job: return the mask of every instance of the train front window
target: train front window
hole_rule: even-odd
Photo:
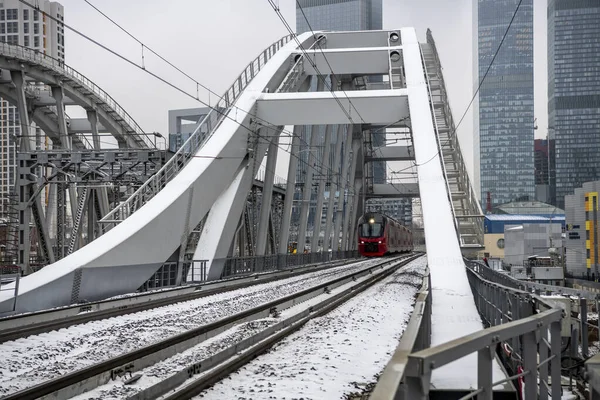
[[[378,223],[363,223],[361,229],[361,236],[366,238],[373,237],[381,237],[383,234],[383,228],[382,224]]]

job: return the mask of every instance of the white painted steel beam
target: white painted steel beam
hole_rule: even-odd
[[[373,156],[369,157],[365,157],[365,161],[411,161],[415,159],[415,155],[413,146],[386,146],[384,147],[379,147],[373,148]]]
[[[257,116],[275,125],[311,125],[344,124],[352,123],[359,124],[389,124],[400,120],[409,116],[408,103],[408,93],[404,88],[395,90],[374,90],[322,92],[294,93],[262,93],[257,103]],[[349,122],[348,114],[352,120]]]
[[[324,46],[329,49],[340,48],[346,49],[351,48],[378,47],[383,47],[388,45],[388,41],[389,35],[393,32],[401,32],[398,30],[384,30],[380,31],[358,31],[336,32],[318,32],[317,37],[324,35],[326,39]]]
[[[93,134],[94,130],[93,126],[89,119],[83,118],[71,118],[68,122],[68,131],[74,133],[78,133]],[[110,131],[103,126],[103,125],[97,122],[97,116],[96,118],[96,125],[97,133],[106,133]]]
[[[367,195],[368,198],[410,198],[419,197],[419,185],[416,183],[389,183],[387,184],[373,184],[373,192]]]
[[[403,52],[401,47],[391,47],[384,47],[363,48],[343,49],[318,49],[306,50],[311,62],[304,62],[304,72],[309,75],[315,75],[326,74],[332,70],[339,76],[348,74],[351,75],[387,75],[389,72],[389,63],[390,51]],[[298,54],[304,54],[299,51]]]

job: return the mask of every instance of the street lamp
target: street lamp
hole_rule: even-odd
[[[167,145],[166,144],[166,139],[161,133],[157,132],[153,132],[154,138],[154,145],[156,149],[157,147],[156,139],[158,138],[162,138],[164,142],[164,146],[166,150]]]

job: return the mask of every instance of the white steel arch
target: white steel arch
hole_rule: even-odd
[[[406,28],[400,30],[360,32],[322,33],[328,59],[332,65],[344,69],[336,77],[342,85],[346,74],[391,74],[395,63],[403,63],[404,76],[398,78],[404,87],[382,90],[342,91],[335,87],[333,91],[305,93],[307,80],[317,72],[314,68],[297,62],[301,53],[293,41],[283,45],[253,77],[246,77],[247,85],[241,93],[232,93],[236,106],[226,109],[227,117],[218,123],[211,135],[195,153],[196,157],[176,156],[174,163],[181,161],[185,167],[174,172],[174,177],[158,174],[155,187],[163,189],[148,196],[143,188],[125,207],[110,214],[123,218],[112,230],[73,254],[23,279],[17,303],[17,311],[30,311],[67,304],[78,299],[91,300],[134,291],[168,259],[174,256],[195,226],[206,217],[195,258],[218,259],[226,256],[249,188],[269,145],[268,137],[279,136],[284,125],[348,124],[344,159],[349,157],[352,146],[355,162],[350,168],[353,207],[347,206],[343,226],[339,217],[333,234],[343,231],[343,242],[351,242],[356,218],[360,212],[359,189],[363,186],[362,167],[357,168],[356,159],[361,155],[361,124],[387,125],[410,117],[418,175],[418,186],[423,212],[433,292],[433,345],[482,329],[482,325],[468,284],[438,147],[421,51],[414,29]],[[474,359],[468,357],[447,366],[446,370],[461,370],[460,375],[434,374],[440,386],[446,385],[448,376],[454,381],[464,378],[470,382],[453,382],[461,387],[468,386],[476,376]],[[327,74],[329,66],[320,60],[321,52],[311,54],[320,73]],[[315,40],[310,33],[298,36],[305,48],[310,49]],[[9,292],[0,295],[0,309],[10,303]],[[213,264],[208,274],[218,276],[220,265]],[[402,39],[397,42],[389,42],[392,31]]]

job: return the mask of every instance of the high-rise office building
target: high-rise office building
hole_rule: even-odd
[[[0,42],[27,47],[64,62],[65,55],[64,26],[52,19],[46,17],[39,11],[28,6],[17,0],[3,0],[0,4]],[[4,217],[6,196],[11,192],[15,182],[16,155],[18,148],[18,139],[21,134],[20,118],[16,106],[3,99],[0,99],[0,156],[1,160],[0,171],[0,200],[0,218]],[[59,21],[64,21],[64,13],[63,6],[57,2],[53,2],[46,0],[39,0],[35,2],[39,8]],[[51,147],[51,141],[46,138],[33,123],[30,132],[36,132],[36,138],[21,138],[21,140],[31,140],[33,149],[45,149]]]
[[[575,188],[581,187],[584,182],[598,180],[600,175],[600,0],[550,0],[548,4],[548,82],[549,137],[555,140],[555,151],[551,152],[550,184],[551,188],[551,202],[559,207],[564,209],[565,196],[571,194]]]
[[[474,40],[475,88],[477,88],[485,75],[489,65],[494,61],[480,89],[475,110],[475,143],[476,181],[480,186],[480,194],[483,208],[487,207],[487,200],[491,200],[491,206],[510,202],[516,200],[533,199],[535,194],[534,159],[533,155],[534,127],[533,41],[533,0],[523,0],[507,35],[495,59],[493,59],[520,0],[474,0]]]
[[[298,34],[313,30],[348,31],[371,30],[378,30],[382,29],[382,0],[299,0],[296,9],[296,30]]]

